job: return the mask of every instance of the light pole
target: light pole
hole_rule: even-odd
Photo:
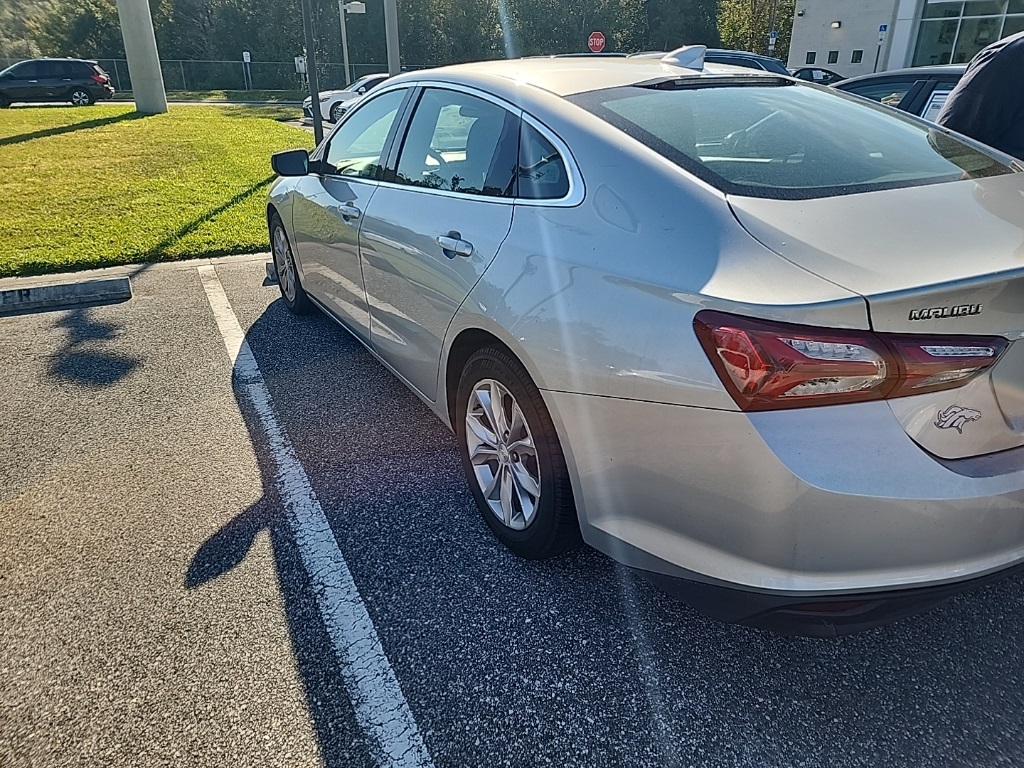
[[[315,47],[312,6],[310,0],[302,0],[301,4],[303,21],[306,51],[306,66],[307,80],[311,101],[311,110],[313,119],[315,143],[319,145],[323,139],[322,119],[319,102],[319,88]]]
[[[344,68],[345,70],[346,86],[350,85],[353,81],[350,64],[347,34],[346,13],[360,14],[365,13],[366,8],[365,3],[356,1],[346,3],[345,0],[338,0]]]
[[[397,0],[384,0],[384,8],[387,56],[389,75],[394,76],[401,73],[399,38]]]

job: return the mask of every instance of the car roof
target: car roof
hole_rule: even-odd
[[[766,76],[768,73],[722,64],[706,64],[703,70],[696,70],[669,64],[654,58],[590,57],[551,58],[496,60],[462,64],[404,74],[394,79],[394,82],[429,79],[435,77],[471,85],[484,85],[487,81],[504,80],[508,86],[529,85],[563,96],[603,89],[683,77],[738,76]]]
[[[715,55],[728,56],[740,56],[763,60],[782,61],[774,57],[768,56],[747,51],[727,49],[715,49],[709,48],[706,55],[717,56]]]
[[[872,80],[882,80],[903,78],[908,76],[925,77],[940,75],[962,76],[967,68],[967,64],[948,64],[905,68],[857,76],[846,79],[843,83],[843,86],[863,81]]]

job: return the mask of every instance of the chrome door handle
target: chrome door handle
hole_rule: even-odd
[[[457,255],[465,257],[470,257],[474,251],[474,246],[469,242],[461,238],[461,234],[456,231],[451,231],[446,235],[437,237],[437,243],[448,258],[453,258]]]
[[[335,210],[345,221],[356,220],[360,218],[362,211],[352,203],[347,203],[336,207]]]

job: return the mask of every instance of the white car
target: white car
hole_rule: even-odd
[[[347,102],[360,97],[387,79],[390,75],[384,74],[370,74],[362,77],[355,81],[349,88],[323,91],[319,94],[320,110],[322,119],[331,122],[337,122],[344,113],[348,106]],[[306,118],[313,118],[311,97],[307,97],[303,102],[303,111]]]

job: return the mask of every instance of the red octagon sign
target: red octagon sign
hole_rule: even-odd
[[[590,34],[588,40],[588,45],[591,52],[598,53],[604,49],[606,42],[605,35],[599,31],[595,31]]]

